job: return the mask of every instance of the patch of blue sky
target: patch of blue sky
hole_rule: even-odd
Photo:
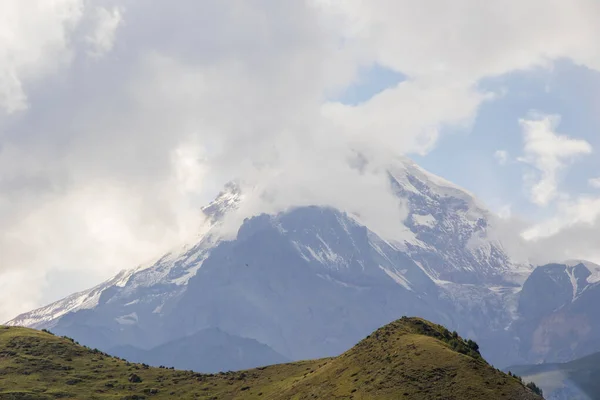
[[[532,168],[515,160],[523,154],[523,136],[518,119],[530,117],[532,111],[562,116],[557,131],[575,138],[587,140],[594,149],[594,154],[578,158],[566,171],[560,184],[559,190],[573,194],[592,192],[599,190],[588,187],[588,179],[600,176],[600,81],[600,73],[578,66],[567,60],[561,60],[554,63],[552,67],[521,71],[485,80],[479,83],[479,90],[497,93],[496,98],[482,104],[470,129],[444,132],[433,150],[425,156],[411,155],[414,160],[425,168],[471,191],[496,212],[510,204],[513,211],[536,219],[550,216],[552,211],[535,206],[529,202],[522,175]],[[406,80],[407,76],[379,65],[374,65],[360,71],[356,82],[331,99],[349,105],[355,105],[366,101],[375,95]],[[493,156],[498,149],[509,153],[509,162],[501,166]]]
[[[412,156],[416,161],[425,168],[472,191],[496,212],[509,203],[517,213],[540,219],[550,214],[550,210],[537,207],[529,203],[522,178],[529,167],[514,160],[523,153],[523,136],[518,122],[520,118],[527,118],[532,110],[545,114],[556,114],[561,116],[561,122],[557,129],[559,133],[586,140],[595,148],[594,154],[577,159],[566,172],[559,188],[562,191],[573,194],[589,192],[588,180],[600,175],[600,74],[566,61],[559,61],[550,69],[538,69],[513,73],[481,82],[479,89],[503,94],[482,105],[470,130],[466,131],[445,132],[436,145],[435,149],[425,156]],[[496,150],[508,151],[511,160],[505,165],[499,165],[493,156]]]
[[[402,74],[378,64],[364,68],[359,71],[358,77],[355,83],[346,88],[340,93],[330,100],[337,101],[347,105],[356,105],[364,102],[386,89],[394,87],[406,80],[406,76]]]

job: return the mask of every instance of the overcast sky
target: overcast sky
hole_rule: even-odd
[[[600,69],[600,3],[596,0],[420,0],[236,0],[120,0],[3,0],[0,4],[0,321],[94,284],[125,268],[133,267],[190,238],[202,223],[198,210],[231,178],[277,193],[268,203],[254,202],[247,212],[275,211],[294,204],[327,204],[368,214],[380,225],[401,212],[388,190],[381,169],[395,155],[406,154],[427,169],[470,190],[506,221],[508,236],[521,234],[531,242],[532,257],[600,259]],[[347,163],[357,150],[370,159],[369,170],[359,176]]]

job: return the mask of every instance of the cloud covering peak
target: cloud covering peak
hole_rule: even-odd
[[[600,32],[596,19],[600,5],[594,0],[481,2],[476,0],[446,1],[282,1],[254,0],[225,2],[217,0],[168,2],[84,0],[33,1],[7,0],[0,5],[0,283],[0,316],[18,313],[36,304],[86,286],[121,269],[135,265],[193,235],[202,222],[199,209],[230,179],[237,179],[272,196],[258,196],[246,206],[248,214],[300,204],[326,204],[362,212],[383,224],[403,218],[402,206],[390,194],[384,166],[399,154],[427,154],[448,131],[468,130],[482,105],[499,96],[481,88],[481,80],[519,70],[551,66],[554,60],[567,58],[593,69],[600,69],[600,55],[595,40]],[[357,83],[361,71],[380,65],[403,75],[406,79],[352,105],[339,100],[341,92]],[[71,274],[73,286],[59,289],[46,283],[49,275]],[[367,161],[364,168],[356,168],[357,153]]]

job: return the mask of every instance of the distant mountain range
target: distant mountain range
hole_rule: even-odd
[[[153,366],[167,366],[185,370],[191,370],[204,373],[214,373],[222,371],[240,370],[269,365],[284,363],[290,361],[269,347],[254,340],[230,335],[217,328],[208,328],[192,335],[177,339],[148,350],[143,350],[130,345],[122,346],[110,349],[109,353],[133,362],[146,363]]]
[[[515,366],[510,367],[506,369],[528,381],[533,381],[544,390],[544,397],[548,400],[594,400],[600,398],[600,353],[594,353],[594,354],[575,360],[565,363],[557,363]]]
[[[409,214],[405,221],[391,221],[405,230],[402,240],[390,240],[366,226],[359,216],[334,208],[311,206],[298,207],[273,215],[261,214],[245,220],[234,239],[224,239],[220,234],[220,224],[245,201],[245,194],[232,183],[203,211],[209,221],[197,242],[165,255],[154,263],[123,272],[96,287],[12,319],[7,324],[49,329],[103,350],[126,349],[138,359],[161,364],[191,365],[193,354],[212,354],[210,341],[196,340],[196,353],[181,350],[176,360],[161,348],[183,349],[203,332],[221,332],[244,357],[230,357],[227,369],[249,368],[274,357],[292,360],[337,356],[373,330],[404,315],[418,315],[444,325],[480,343],[484,355],[496,366],[568,360],[600,350],[599,311],[594,307],[600,267],[589,263],[572,262],[535,268],[515,262],[492,233],[495,218],[469,192],[427,172],[409,160],[399,159],[388,171],[391,191],[408,204]],[[208,370],[224,367],[203,365]]]
[[[600,350],[600,309],[596,306],[600,300],[600,266],[587,262],[572,261],[564,264],[552,264],[536,268],[524,284],[519,296],[517,312],[518,318],[512,326],[512,330],[518,338],[518,351],[523,360],[539,363],[544,362],[566,362]]]

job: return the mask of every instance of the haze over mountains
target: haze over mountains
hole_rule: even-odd
[[[600,353],[595,353],[588,356],[563,363],[555,363],[528,365],[512,366],[506,369],[520,376],[527,381],[535,381],[537,385],[543,389],[545,400],[593,400],[600,397]]]
[[[8,324],[50,329],[58,334],[70,336],[87,345],[156,365],[179,365],[202,371],[246,368],[263,364],[265,360],[298,360],[338,355],[375,328],[405,315],[417,315],[447,326],[479,342],[483,355],[495,366],[562,361],[600,350],[600,332],[594,298],[598,296],[598,266],[588,263],[571,262],[566,265],[550,265],[537,268],[514,260],[492,233],[494,218],[469,193],[427,172],[406,159],[389,169],[390,187],[399,200],[405,201],[408,211],[401,240],[385,238],[363,224],[359,216],[326,206],[302,206],[272,215],[262,214],[244,220],[234,239],[222,237],[222,224],[246,199],[237,185],[228,185],[213,203],[203,209],[210,225],[196,243],[165,255],[154,263],[123,272],[96,287],[12,319]],[[207,364],[194,355],[214,353],[219,346],[237,351],[221,363]],[[184,351],[196,347],[198,353]]]

